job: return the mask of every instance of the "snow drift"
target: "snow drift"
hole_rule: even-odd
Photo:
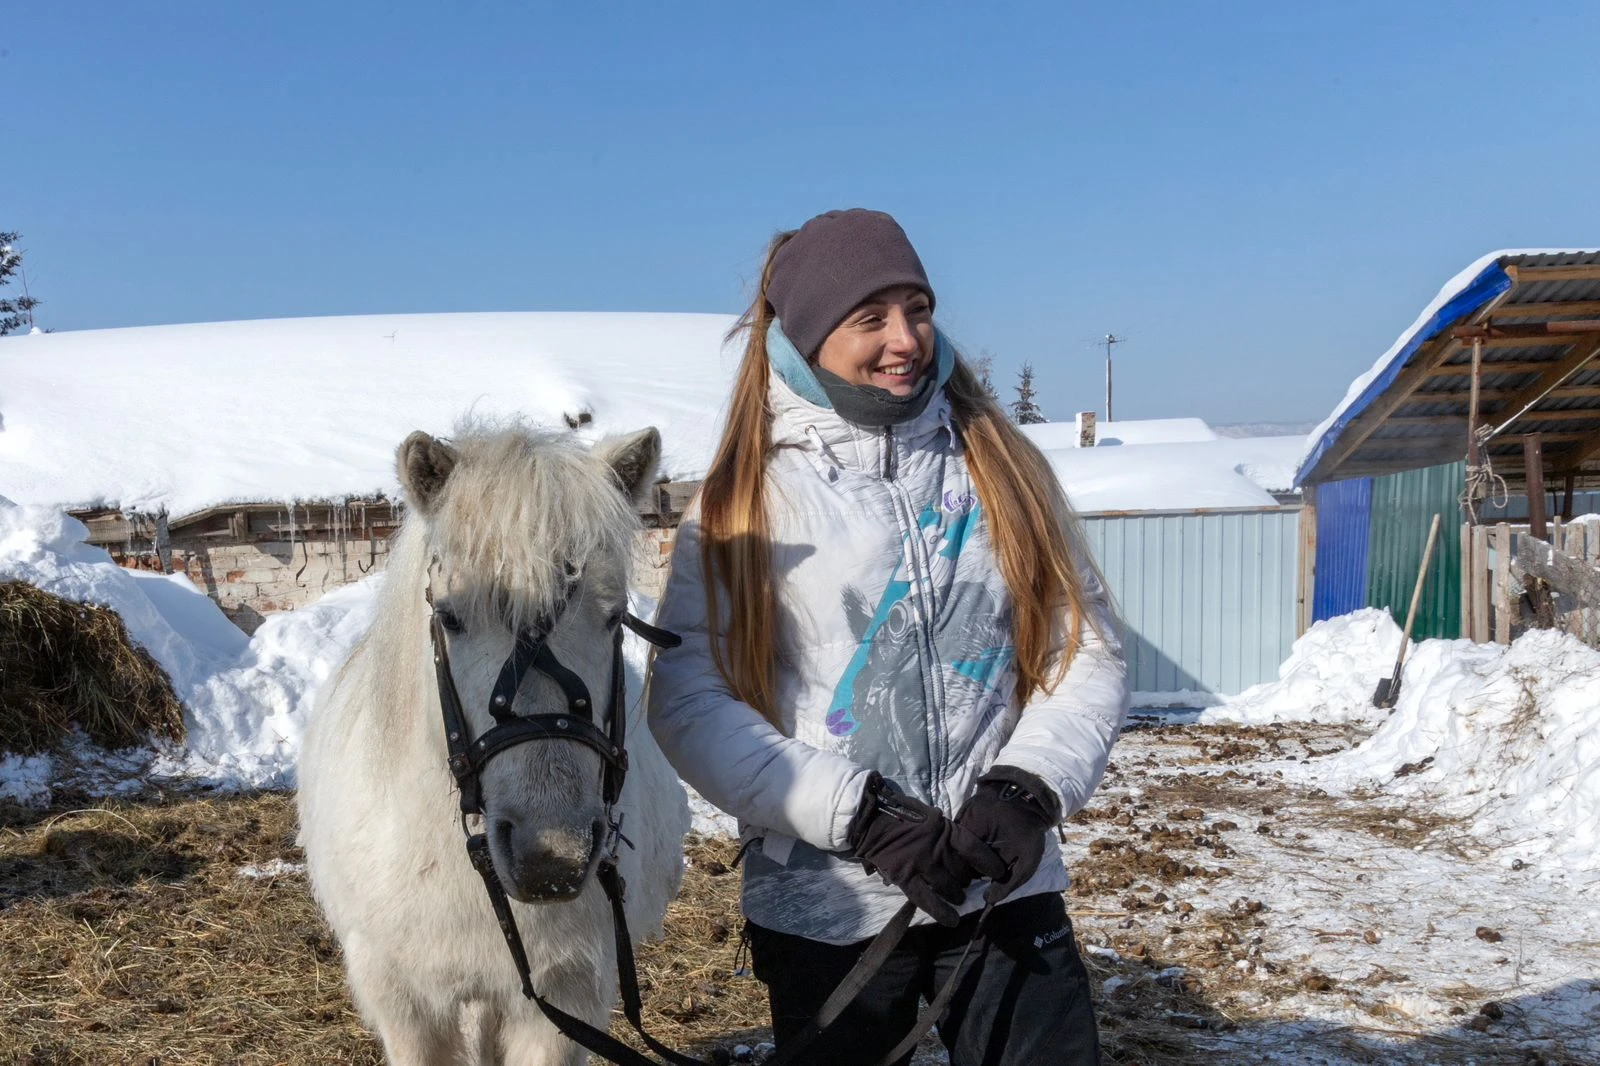
[[[1362,787],[1417,801],[1440,813],[1465,820],[1474,836],[1498,849],[1503,862],[1542,860],[1547,867],[1600,871],[1600,653],[1557,631],[1529,631],[1508,647],[1461,640],[1424,640],[1408,652],[1399,701],[1392,713],[1371,706],[1376,681],[1392,672],[1400,631],[1386,611],[1367,609],[1316,624],[1295,645],[1276,682],[1258,685],[1200,714],[1201,723],[1267,724],[1288,721],[1351,722],[1375,726],[1373,734],[1355,749],[1286,767],[1285,774],[1343,790]]]

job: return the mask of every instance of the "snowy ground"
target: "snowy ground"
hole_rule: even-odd
[[[1090,809],[1070,827],[1076,886],[1068,903],[1106,993],[1102,1022],[1115,1033],[1119,1001],[1130,1000],[1134,1021],[1148,1021],[1151,1005],[1138,991],[1158,981],[1183,990],[1187,1001],[1156,1006],[1172,1023],[1170,1039],[1199,1053],[1211,1050],[1228,1062],[1346,1063],[1600,1063],[1600,896],[1592,879],[1572,876],[1562,863],[1522,863],[1474,834],[1466,821],[1441,818],[1436,809],[1378,789],[1333,794],[1315,784],[1320,769],[1341,762],[1369,732],[1367,726],[1204,727],[1136,724],[1120,741],[1106,780]]]
[[[1295,1062],[1600,1063],[1600,654],[1557,632],[1531,632],[1509,647],[1425,641],[1408,657],[1399,703],[1391,714],[1371,707],[1372,687],[1389,670],[1400,635],[1386,613],[1365,611],[1319,624],[1302,638],[1274,681],[1196,711],[1149,710],[1135,716],[1093,805],[1069,824],[1074,885],[1069,901],[1100,989],[1107,1040],[1164,1048],[1164,1061]],[[248,641],[185,579],[129,573],[82,543],[83,526],[57,512],[0,501],[0,579],[21,578],[70,599],[111,605],[170,674],[185,708],[190,743],[182,749],[107,753],[86,749],[31,760],[0,754],[0,796],[43,805],[63,783],[103,793],[142,788],[150,778],[231,786],[287,785],[314,694],[369,622],[375,580],[340,591],[308,608],[272,618]],[[697,801],[696,829],[730,834],[730,819]]]

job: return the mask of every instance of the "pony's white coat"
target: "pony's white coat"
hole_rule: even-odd
[[[364,1017],[379,1033],[392,1066],[477,1062],[524,1066],[581,1066],[585,1053],[556,1031],[523,994],[481,881],[466,859],[455,783],[448,773],[424,594],[436,555],[474,623],[533,615],[549,604],[565,563],[579,563],[586,574],[576,596],[619,596],[638,525],[606,460],[604,442],[593,453],[519,427],[489,430],[467,426],[449,444],[457,459],[437,497],[421,500],[400,463],[413,505],[393,550],[376,623],[319,701],[301,753],[299,802],[302,838],[316,897],[343,946],[351,991]],[[629,922],[636,937],[655,935],[682,876],[681,840],[689,821],[683,789],[651,737],[639,705],[639,671],[630,665],[627,741],[631,766],[618,807],[633,847],[620,850]],[[526,945],[535,989],[558,1006],[604,1029],[617,996],[609,906],[593,879],[575,900],[513,906]],[[603,703],[610,641],[579,632],[569,644],[552,644]],[[570,775],[575,744],[552,741],[529,744],[499,757],[525,776],[537,776],[545,765]],[[503,647],[453,663],[467,710],[487,690],[511,641],[507,629]],[[533,684],[528,682],[517,704],[518,713],[530,713]]]

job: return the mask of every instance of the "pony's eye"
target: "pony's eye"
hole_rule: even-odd
[[[448,632],[455,634],[463,632],[464,628],[459,618],[451,609],[443,606],[436,608],[435,613],[442,627]]]

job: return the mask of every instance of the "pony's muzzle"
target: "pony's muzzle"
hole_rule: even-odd
[[[580,894],[600,859],[604,825],[599,821],[584,829],[544,826],[523,828],[508,818],[494,819],[489,835],[491,850],[499,873],[508,895],[520,902],[555,902],[573,899]]]

